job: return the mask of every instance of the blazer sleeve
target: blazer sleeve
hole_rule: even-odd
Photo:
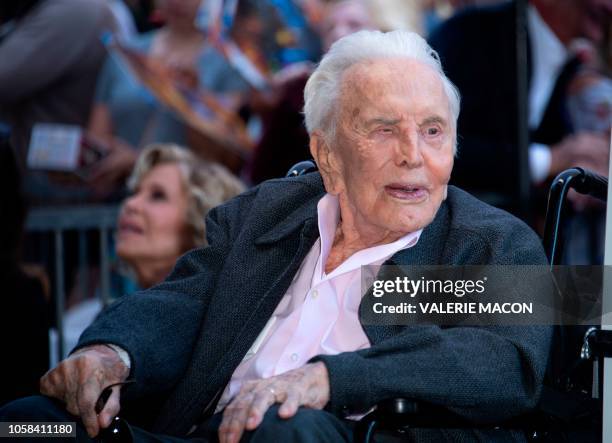
[[[232,210],[222,206],[212,210],[207,219],[207,234],[209,245],[192,251],[180,258],[167,280],[153,288],[122,297],[103,311],[90,327],[84,331],[75,350],[92,344],[115,344],[129,353],[131,363],[130,377],[136,380],[136,384],[130,387],[130,394],[136,397],[146,394],[163,392],[176,383],[187,367],[200,328],[200,324],[205,314],[226,254],[230,244],[228,213]]]
[[[335,355],[320,355],[310,361],[322,361],[328,369],[330,381],[330,401],[327,406],[329,410],[340,415],[366,411],[381,400],[398,397],[420,400],[443,406],[467,418],[482,422],[502,420],[523,413],[537,404],[549,354],[552,328],[547,326],[499,326],[477,327],[395,326],[397,334],[367,349]],[[527,264],[542,264],[546,262],[541,248],[529,250],[514,250],[500,263]],[[525,261],[517,262],[515,257],[522,257]]]

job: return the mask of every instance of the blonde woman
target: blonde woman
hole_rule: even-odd
[[[170,272],[179,256],[191,249],[206,244],[205,217],[209,210],[243,191],[244,185],[221,165],[201,161],[185,148],[170,144],[158,144],[146,148],[139,157],[128,183],[132,195],[125,200],[119,217],[116,244],[117,255],[131,268],[140,287],[146,288],[162,281]]]

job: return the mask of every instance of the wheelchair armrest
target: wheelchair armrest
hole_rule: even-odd
[[[419,400],[400,398],[392,398],[379,402],[374,410],[362,418],[358,423],[355,429],[355,443],[370,443],[373,434],[379,430],[397,430],[413,428],[459,429],[522,429],[528,432],[539,427],[550,428],[549,418],[534,412],[499,422],[477,423],[459,415],[442,406]]]
[[[475,427],[474,423],[456,414],[444,407],[427,402],[404,398],[393,398],[384,400],[378,403],[375,410],[361,420],[366,421],[376,420],[381,424],[386,425],[421,428],[471,428]]]

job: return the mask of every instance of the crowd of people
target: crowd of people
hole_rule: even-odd
[[[250,186],[281,175],[293,164],[308,157],[308,140],[301,119],[303,85],[321,55],[337,38],[360,29],[407,29],[425,34],[442,59],[451,79],[460,87],[464,109],[460,119],[461,151],[453,178],[456,183],[517,213],[517,125],[518,107],[515,28],[516,12],[513,3],[488,1],[456,2],[331,1],[277,2],[276,10],[266,1],[240,0],[228,29],[214,34],[210,29],[220,26],[214,19],[201,24],[204,1],[121,2],[64,0],[6,3],[2,8],[2,58],[7,61],[0,72],[0,118],[11,127],[11,140],[18,157],[27,196],[35,204],[119,201],[125,194],[125,184],[139,152],[150,143],[176,143],[225,163]],[[610,88],[609,73],[608,2],[591,0],[584,2],[531,2],[528,8],[528,84],[529,172],[536,188],[570,165],[582,165],[605,173]],[[161,92],[141,77],[108,40],[113,32],[116,40],[148,59],[150,65],[160,66],[177,88],[193,88],[213,95],[248,127],[251,142],[238,162],[206,152],[208,139],[195,137],[193,123],[168,102]],[[27,163],[33,127],[42,123],[79,126],[96,149],[98,160],[77,178],[35,168]],[[498,160],[509,166],[500,174],[485,166]],[[305,9],[299,22],[290,7]],[[149,13],[149,27],[142,26],[142,14]],[[443,21],[440,14],[456,13],[452,20]],[[145,31],[136,32],[136,20]],[[476,7],[496,3],[505,5]]]
[[[360,256],[359,265],[380,264],[418,243],[440,249],[459,264],[458,254],[428,235],[444,220],[462,230],[466,221],[451,210],[463,204],[485,217],[479,226],[492,236],[486,217],[507,224],[501,237],[517,235],[530,261],[544,262],[527,228],[475,202],[446,183],[462,188],[484,202],[515,214],[541,235],[548,185],[560,171],[577,166],[608,176],[612,114],[612,2],[608,0],[528,0],[523,11],[508,0],[274,0],[4,0],[0,5],[0,154],[4,184],[0,203],[4,228],[0,252],[1,276],[12,293],[4,305],[34,326],[22,335],[30,352],[20,352],[11,379],[24,381],[1,391],[0,404],[38,391],[38,379],[47,370],[50,285],[21,264],[26,207],[75,207],[101,203],[120,206],[113,246],[122,275],[134,290],[154,289],[123,298],[142,297],[150,302],[148,309],[133,301],[102,315],[83,335],[72,358],[111,363],[118,372],[98,379],[99,384],[124,381],[129,372],[160,386],[152,390],[137,379],[139,400],[166,395],[156,432],[182,433],[204,399],[215,404],[201,436],[219,432],[222,441],[235,442],[243,432],[271,419],[265,411],[276,402],[282,417],[294,416],[299,405],[338,413],[344,402],[359,414],[368,406],[349,382],[353,364],[369,372],[406,363],[388,355],[383,364],[366,351],[393,342],[382,354],[418,344],[404,337],[355,330],[356,301],[327,326],[319,325],[305,307],[292,302],[264,307],[258,324],[229,300],[229,287],[263,297],[261,284],[275,288],[279,299],[323,285],[349,292],[354,284],[350,256]],[[507,332],[493,330],[490,346],[499,346],[500,366],[522,367],[533,386],[504,385],[524,395],[516,410],[530,407],[545,364],[538,353],[550,345],[549,331]],[[573,194],[567,224],[572,235],[564,259],[567,264],[601,264],[606,209],[592,198]],[[425,171],[409,191],[397,183],[383,186],[400,199],[413,192],[429,192],[429,202],[416,214],[381,202],[371,188],[395,176],[392,140],[405,140],[417,124],[426,154],[403,153],[408,169]],[[118,388],[98,421],[89,417],[90,399],[79,403],[65,386],[71,361],[43,379],[43,392],[67,403],[69,413],[81,416],[90,437],[118,410]],[[165,310],[175,311],[169,321],[201,325],[216,337],[217,345],[202,345],[201,331],[188,327],[166,339],[153,334],[144,341],[125,338],[119,323],[133,317],[136,329],[158,320]],[[318,211],[320,241],[302,251],[272,248],[295,235],[296,219],[307,220],[306,209]],[[304,199],[281,179],[293,164],[314,158],[322,180],[298,179]],[[303,319],[323,331],[317,346],[288,338]],[[195,379],[194,370],[220,372],[187,408],[185,398]],[[295,393],[284,385],[292,377],[321,396],[286,406]],[[345,424],[308,422],[327,436],[347,442]],[[205,362],[193,343],[205,348],[216,364],[223,360],[222,345],[236,354],[222,369]],[[141,370],[156,340],[172,349],[152,360],[157,369]],[[291,363],[278,362],[280,349],[295,345],[305,351]],[[425,365],[416,370],[425,379],[410,394],[435,393]],[[388,115],[420,115],[433,109],[438,113],[425,122],[394,119]],[[248,425],[235,408],[246,401],[257,425]],[[461,338],[438,334],[421,336],[455,347]],[[350,324],[357,338],[345,341],[335,328]],[[227,208],[204,222],[209,211],[229,200]],[[503,388],[488,406],[506,405]],[[529,196],[520,193],[521,177],[529,177]],[[244,398],[249,392],[268,406],[264,409]],[[236,335],[241,322],[250,326],[248,338]],[[407,54],[421,63],[387,61]],[[230,263],[244,274],[230,282]],[[187,292],[191,300],[179,308],[178,293]],[[510,251],[495,249],[495,259],[506,259]],[[56,406],[31,403],[27,408],[48,410]],[[291,271],[278,268],[276,260],[292,263]],[[523,18],[526,41],[516,39]],[[516,339],[522,356],[505,345]],[[382,127],[371,134],[366,117]],[[476,389],[495,381],[484,374]],[[201,298],[204,290],[215,294],[217,301]],[[85,315],[90,324],[102,306]],[[474,255],[470,260],[492,262],[493,258]],[[358,362],[347,356],[361,349]],[[256,360],[240,360],[247,350]],[[265,254],[252,245],[269,245]],[[257,349],[248,348],[256,337]]]

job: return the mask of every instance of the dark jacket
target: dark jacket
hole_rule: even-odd
[[[132,401],[142,398],[164,398],[164,404],[155,420],[154,431],[182,435],[207,412],[213,412],[216,399],[284,295],[301,263],[318,236],[316,205],[325,192],[318,172],[298,178],[270,180],[211,211],[207,221],[209,246],[192,251],[181,258],[167,281],[149,290],[126,297],[110,306],[81,337],[79,347],[95,343],[114,343],[126,349],[132,360],[131,375],[138,383],[127,391]],[[388,326],[363,326],[372,348],[317,358],[326,364],[330,376],[331,396],[327,409],[341,416],[366,409],[384,398],[400,395],[444,404],[461,414],[477,420],[489,420],[511,416],[534,406],[537,401],[549,350],[550,329],[542,327],[509,327],[457,328]],[[450,187],[447,200],[441,206],[433,222],[425,228],[416,246],[396,253],[389,261],[400,264],[545,264],[546,260],[538,238],[527,226],[509,214],[486,205],[457,188]]]

